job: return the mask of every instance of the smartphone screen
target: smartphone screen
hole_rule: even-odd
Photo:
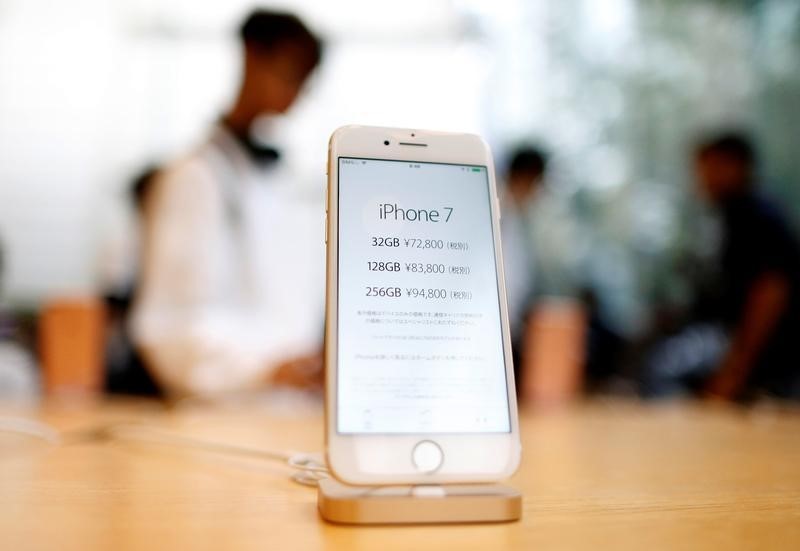
[[[486,166],[339,157],[338,164],[338,316],[337,431],[344,434],[503,433],[511,429],[491,207],[491,190]]]

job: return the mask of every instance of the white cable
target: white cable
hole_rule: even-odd
[[[51,444],[56,444],[60,443],[60,435],[57,430],[44,423],[25,418],[11,417],[0,417],[0,432],[4,432],[33,437],[39,439],[43,440]]]
[[[289,478],[294,482],[306,486],[317,487],[320,480],[327,479],[329,475],[318,472],[304,471],[294,472]]]
[[[321,459],[320,460],[319,454],[297,453],[290,456],[287,461],[290,466],[296,469],[312,472],[317,472],[328,473],[327,467]]]
[[[320,454],[306,453],[294,453],[253,448],[207,441],[168,432],[136,422],[122,422],[62,433],[47,424],[25,418],[7,417],[0,417],[0,432],[8,432],[38,438],[54,445],[91,441],[128,440],[135,440],[194,449],[202,451],[242,456],[280,462],[295,470],[289,478],[300,485],[316,487],[319,480],[327,478],[329,473]]]

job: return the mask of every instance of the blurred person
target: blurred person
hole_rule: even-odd
[[[577,228],[571,221],[559,194],[553,192],[547,182],[548,154],[538,146],[524,145],[514,149],[509,161],[505,188],[501,200],[504,259],[514,362],[517,388],[521,398],[537,401],[542,405],[552,405],[570,399],[573,392],[582,386],[588,342],[597,343],[590,331],[584,306],[577,299],[574,283],[578,280],[574,254]]]
[[[754,146],[746,135],[729,131],[700,142],[695,149],[694,162],[697,181],[702,194],[720,215],[722,226],[722,243],[715,287],[701,291],[693,311],[691,323],[656,346],[643,374],[643,390],[646,396],[665,396],[693,389],[710,398],[730,400],[748,399],[761,392],[785,398],[800,399],[800,245],[778,205],[757,189],[757,159]]]
[[[580,300],[578,283],[577,254],[579,231],[563,201],[563,196],[554,192],[547,182],[549,156],[543,149],[529,144],[514,149],[509,162],[505,188],[501,199],[504,258],[514,361],[517,386],[521,398],[536,401],[541,405],[554,405],[568,400],[588,382],[593,389],[595,380],[605,378],[609,368],[605,365],[594,369],[599,363],[614,357],[618,343],[604,324],[598,308],[588,308],[593,304]]]
[[[318,379],[324,296],[324,249],[321,205],[301,197],[290,178],[281,172],[278,151],[254,140],[250,132],[256,118],[285,113],[294,102],[321,57],[321,43],[295,15],[257,10],[246,19],[239,32],[243,50],[243,76],[235,101],[204,143],[162,170],[148,194],[142,284],[136,300],[133,324],[136,342],[158,383],[171,395],[209,397],[256,388],[273,382],[307,384]]]
[[[529,207],[539,193],[543,183],[547,162],[545,153],[534,146],[521,146],[512,153],[505,178],[505,186],[501,201],[502,214],[501,227],[504,246],[504,258],[509,306],[509,315],[513,334],[519,336],[524,320],[533,298],[535,272],[534,245],[529,220]]]
[[[526,145],[518,147],[512,152],[505,177],[505,186],[501,195],[501,229],[503,244],[504,264],[513,355],[518,389],[521,388],[522,351],[527,317],[533,302],[535,275],[535,260],[533,232],[530,226],[529,210],[531,202],[535,200],[542,187],[547,163],[546,154],[537,147]]]

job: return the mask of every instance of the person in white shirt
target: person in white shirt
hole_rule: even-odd
[[[277,152],[254,144],[249,134],[254,120],[263,115],[285,112],[293,103],[306,79],[320,61],[321,43],[294,15],[257,10],[244,22],[240,33],[244,54],[244,75],[235,103],[203,144],[161,170],[146,200],[141,280],[131,321],[134,339],[149,369],[167,395],[212,397],[265,386],[272,379],[303,379],[309,376],[309,363],[297,358],[315,357],[321,347],[324,301],[324,208],[321,198],[310,198],[276,163]]]

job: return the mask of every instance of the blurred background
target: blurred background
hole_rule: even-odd
[[[106,296],[131,272],[136,218],[129,196],[130,183],[147,166],[168,162],[200,141],[234,99],[242,67],[237,27],[254,6],[291,10],[325,40],[324,58],[293,107],[264,126],[296,184],[322,197],[327,139],[334,128],[351,123],[474,132],[483,135],[493,148],[501,178],[507,171],[512,154],[522,144],[533,144],[547,153],[546,193],[536,201],[532,240],[537,243],[535,291],[538,303],[560,305],[538,333],[520,341],[559,342],[556,357],[569,348],[572,359],[519,359],[576,371],[567,381],[527,383],[529,399],[581,392],[589,368],[601,374],[600,392],[634,394],[638,354],[665,314],[686,309],[694,299],[692,277],[719,249],[719,221],[696,196],[691,152],[698,135],[717,128],[745,128],[759,149],[759,185],[783,206],[792,225],[800,216],[800,155],[796,155],[800,122],[800,4],[794,0],[414,0],[390,3],[357,0],[284,2],[113,0],[0,0],[0,225],[3,338],[15,344],[0,363],[31,366],[32,377],[7,375],[6,388],[18,394],[38,395],[40,366],[50,361],[41,336],[47,307],[60,301]],[[103,320],[85,330],[109,338]],[[564,304],[578,305],[577,323],[565,311]],[[592,353],[598,331],[602,332],[600,355]]]

